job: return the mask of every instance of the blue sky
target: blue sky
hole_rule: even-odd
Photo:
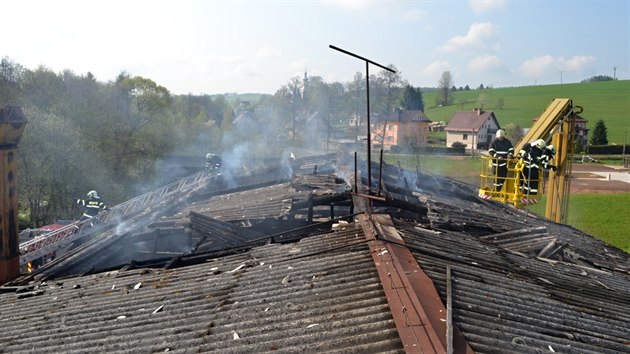
[[[99,81],[111,81],[122,71],[149,78],[176,94],[211,94],[231,92],[246,93],[273,93],[295,76],[318,75],[328,82],[350,82],[356,72],[365,73],[365,62],[328,48],[331,44],[384,65],[394,64],[410,84],[421,87],[437,86],[442,73],[449,69],[456,85],[475,88],[480,85],[497,87],[573,83],[597,75],[615,76],[619,79],[630,79],[630,1],[500,1],[279,1],[123,0],[65,0],[45,1],[23,0],[3,3],[3,18],[0,22],[0,55],[31,69],[43,64],[56,72],[68,69],[77,74],[93,73]],[[370,74],[377,74],[381,69],[371,65]]]

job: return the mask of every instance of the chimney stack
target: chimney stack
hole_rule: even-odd
[[[19,277],[19,241],[18,208],[17,177],[16,169],[17,159],[17,147],[27,122],[21,108],[16,106],[6,106],[0,109],[0,174],[2,179],[0,183],[0,285]]]

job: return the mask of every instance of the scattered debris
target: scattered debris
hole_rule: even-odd
[[[160,305],[159,307],[152,312],[152,314],[155,314],[159,312],[163,309],[164,305]]]
[[[133,287],[134,290],[138,290],[140,287],[141,289],[142,283],[140,283],[142,282],[138,283]]]
[[[36,290],[28,292],[20,292],[16,293],[16,297],[17,299],[21,299],[44,294],[44,290],[40,289],[39,289],[37,290]]]
[[[210,269],[208,274],[216,275],[216,274],[220,273],[219,269],[218,267],[214,267]]]
[[[282,280],[281,283],[284,285],[288,284],[290,281],[290,275],[285,276]]]
[[[242,264],[240,265],[234,269],[230,271],[227,272],[229,273],[233,273],[240,270],[241,269],[245,267],[245,264]]]
[[[233,335],[233,339],[236,340],[240,339],[240,337],[236,331],[232,331]]]
[[[338,223],[334,223],[332,226],[332,229],[338,231],[343,230],[348,226],[348,222],[344,220],[340,220]]]
[[[328,273],[327,271],[323,271],[321,272],[315,273],[312,277],[313,280],[317,280],[322,278],[323,276],[328,275]]]

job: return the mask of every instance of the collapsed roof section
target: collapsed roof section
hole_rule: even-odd
[[[287,175],[287,166],[283,164],[270,165],[263,169],[227,179],[220,175],[210,180],[204,188],[195,188],[154,208],[148,208],[139,214],[111,227],[101,226],[93,231],[94,235],[73,251],[39,270],[34,276],[41,278],[53,278],[94,273],[125,267],[147,266],[168,262],[173,266],[181,256],[216,251],[222,253],[245,249],[271,241],[295,240],[321,230],[329,230],[336,212],[346,216],[351,208],[350,186],[343,180],[331,174],[321,175],[317,171],[330,171],[335,162],[335,155],[323,155],[318,158],[311,157],[294,161],[290,167],[296,171],[309,171],[310,175]]]

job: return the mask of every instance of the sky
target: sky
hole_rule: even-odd
[[[327,82],[350,82],[357,72],[366,73],[365,61],[331,49],[332,45],[384,66],[394,65],[404,80],[416,87],[437,87],[443,72],[450,71],[455,86],[476,88],[480,85],[501,87],[575,83],[596,75],[606,75],[622,80],[630,79],[630,0],[556,1],[551,0],[413,1],[236,1],[182,0],[12,0],[3,2],[0,26],[0,56],[33,70],[42,65],[56,72],[69,70],[78,75],[92,74],[101,82],[113,81],[122,72],[151,79],[174,94],[274,93],[294,77],[319,76]],[[370,63],[367,68],[371,75],[377,75],[382,69]]]

